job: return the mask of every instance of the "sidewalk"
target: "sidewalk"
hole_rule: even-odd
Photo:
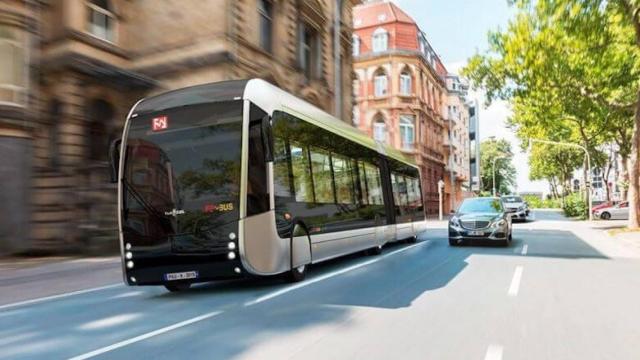
[[[119,257],[85,258],[16,258],[0,258],[0,305],[36,298],[60,294],[80,290],[108,285],[122,283],[121,266]]]

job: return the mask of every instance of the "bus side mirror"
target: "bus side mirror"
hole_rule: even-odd
[[[264,152],[265,162],[269,162],[273,161],[273,142],[272,129],[269,116],[265,115],[262,119],[261,124],[261,130],[263,146]]]
[[[117,183],[118,179],[118,175],[120,155],[120,146],[122,142],[122,139],[114,139],[111,143],[109,149],[109,154],[110,176],[110,183]]]

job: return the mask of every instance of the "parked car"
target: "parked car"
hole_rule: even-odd
[[[616,203],[612,202],[605,201],[601,203],[593,206],[592,209],[592,213],[594,213],[595,215],[595,211],[606,208],[611,207],[615,205],[615,204]]]
[[[505,246],[509,245],[512,239],[512,225],[511,214],[504,205],[500,198],[492,197],[466,198],[457,211],[450,219],[448,228],[449,232],[449,242],[450,246],[456,246],[467,241],[478,239],[490,240],[494,240]]]
[[[629,211],[628,202],[624,201],[616,205],[602,208],[598,209],[593,212],[594,216],[603,220],[616,219],[629,219]]]
[[[507,195],[501,197],[502,202],[508,211],[512,213],[512,220],[521,220],[526,221],[529,214],[529,210],[528,205],[520,196],[514,195]]]

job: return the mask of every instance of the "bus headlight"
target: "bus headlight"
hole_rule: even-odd
[[[229,242],[228,245],[228,249],[230,250],[234,250],[236,248],[236,244],[233,242]]]
[[[127,268],[132,269],[134,267],[134,263],[133,261],[129,261],[126,263],[127,267]]]
[[[228,259],[231,260],[235,259],[236,258],[236,254],[233,252],[229,252],[228,255]]]
[[[125,250],[130,250],[132,246],[131,245],[130,243],[126,243],[125,248],[127,249]]]
[[[126,259],[132,259],[132,254],[131,252],[127,252],[125,255]]]
[[[234,232],[230,232],[232,233],[229,233],[229,239],[231,240],[235,240],[236,238],[236,234]]]

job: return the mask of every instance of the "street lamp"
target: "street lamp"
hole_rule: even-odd
[[[506,156],[498,156],[494,158],[492,162],[492,169],[493,187],[493,195],[495,198],[496,194],[496,190],[495,171],[495,165],[498,159],[499,160],[509,158]]]
[[[592,182],[591,165],[591,161],[589,153],[586,147],[573,143],[561,142],[531,138],[529,140],[529,151],[531,148],[533,142],[537,142],[547,144],[565,146],[571,147],[578,148],[584,151],[587,161],[587,177],[585,186],[586,188],[588,199],[588,205],[589,221],[593,221],[592,206],[591,183]]]
[[[438,185],[439,205],[439,220],[442,221],[443,219],[443,191],[445,183],[442,179],[438,181],[437,185]]]

